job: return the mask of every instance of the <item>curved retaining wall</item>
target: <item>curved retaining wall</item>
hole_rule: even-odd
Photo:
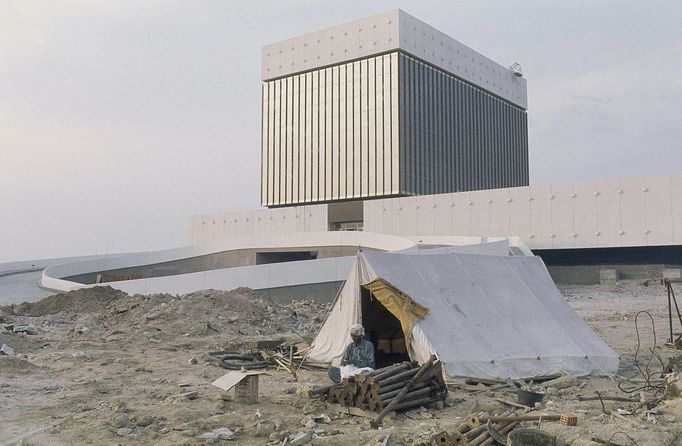
[[[420,245],[455,246],[463,252],[494,255],[508,255],[510,243],[505,239],[482,239],[478,237],[451,237],[447,236],[416,238],[408,238],[361,232],[320,232],[316,233],[297,233],[244,237],[213,241],[205,244],[147,253],[123,254],[90,260],[65,263],[51,266],[42,271],[41,286],[59,291],[66,291],[97,286],[102,284],[84,284],[65,279],[74,276],[131,267],[158,264],[208,255],[214,253],[246,249],[299,248],[313,249],[323,247],[343,246],[390,251],[416,249]],[[185,293],[208,289],[230,289],[245,287],[259,290],[341,282],[345,279],[354,261],[354,256],[330,258],[227,268],[176,275],[110,282],[105,284],[129,293],[149,294],[154,293]]]
[[[124,254],[91,260],[61,264],[48,267],[42,272],[41,286],[59,291],[66,291],[98,285],[87,285],[64,279],[74,276],[129,267],[149,265],[202,256],[214,253],[245,249],[288,248],[347,246],[392,251],[415,248],[416,243],[406,238],[361,232],[320,232],[266,235],[234,238],[168,250],[144,253]],[[113,282],[107,284],[113,287],[131,293],[182,293],[211,288],[230,289],[242,286],[258,289],[344,280],[354,257],[336,258],[220,269],[172,276]]]

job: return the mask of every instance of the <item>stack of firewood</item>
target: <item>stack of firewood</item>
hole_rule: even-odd
[[[376,370],[366,374],[359,374],[349,378],[344,378],[340,384],[311,390],[308,395],[312,398],[319,398],[323,401],[356,407],[366,410],[381,412],[392,403],[396,402],[391,409],[398,411],[445,401],[447,394],[447,388],[443,378],[441,361],[430,361],[420,368],[415,362],[404,362]]]

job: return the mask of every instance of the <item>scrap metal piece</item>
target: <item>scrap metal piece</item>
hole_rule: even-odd
[[[507,444],[507,439],[506,435],[503,435],[495,429],[494,425],[489,420],[486,424],[486,428],[489,434],[499,443],[504,445]]]

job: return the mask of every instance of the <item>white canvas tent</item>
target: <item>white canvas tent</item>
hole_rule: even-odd
[[[619,356],[597,336],[564,300],[539,257],[478,255],[438,251],[432,254],[425,251],[394,253],[363,252],[358,254],[355,263],[313,345],[308,358],[319,362],[332,363],[337,361],[349,341],[348,329],[354,323],[373,324],[363,310],[379,304],[399,321],[409,357],[422,363],[435,353],[444,364],[447,375],[483,378],[526,378],[564,372],[580,376],[589,374],[612,375],[618,369]]]

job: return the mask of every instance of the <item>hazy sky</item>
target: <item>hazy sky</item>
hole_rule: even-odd
[[[187,219],[191,214],[259,208],[260,49],[263,45],[399,7],[506,67],[519,61],[528,82],[530,181],[534,184],[682,172],[682,2],[675,0],[665,2],[633,1],[310,1],[40,1],[0,0],[0,262],[27,259],[171,248],[187,243]]]

